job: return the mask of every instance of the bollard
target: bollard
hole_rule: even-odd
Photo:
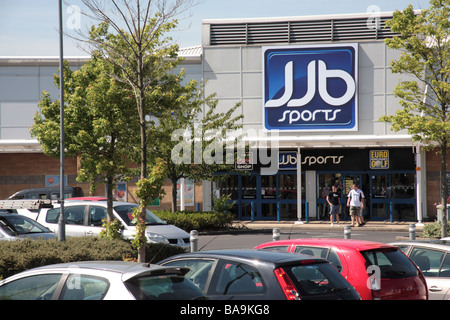
[[[190,252],[196,252],[198,249],[198,231],[196,230],[191,230],[190,233]]]
[[[273,241],[277,241],[280,240],[280,229],[278,228],[274,228],[273,231]]]
[[[416,230],[416,225],[414,224],[409,224],[409,239],[411,240],[415,240],[416,236],[415,234]]]
[[[344,239],[351,239],[351,227],[350,225],[346,225],[344,228]]]

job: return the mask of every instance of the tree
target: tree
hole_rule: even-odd
[[[66,154],[70,156],[79,157],[81,166],[77,180],[83,182],[90,182],[92,193],[100,182],[106,183],[107,188],[107,202],[108,222],[114,218],[112,210],[113,190],[117,179],[125,180],[132,176],[127,156],[130,150],[129,143],[130,139],[135,136],[136,129],[133,130],[134,118],[134,103],[131,98],[130,93],[121,83],[109,77],[112,66],[100,59],[94,54],[90,60],[78,70],[72,71],[66,62],[64,66],[65,89],[65,99],[64,118]],[[38,106],[40,112],[35,115],[31,131],[32,135],[38,139],[45,154],[54,157],[59,157],[60,147],[59,143],[60,125],[59,100],[53,101],[48,93],[44,91]],[[55,84],[59,86],[59,76],[55,75]]]
[[[393,73],[403,73],[413,77],[413,80],[402,81],[396,87],[394,93],[403,108],[397,111],[395,115],[382,116],[380,120],[392,123],[391,129],[395,131],[406,129],[413,139],[430,148],[436,148],[441,160],[441,173],[440,177],[441,191],[440,200],[444,207],[441,213],[442,229],[442,237],[447,236],[446,200],[448,192],[446,181],[446,170],[448,146],[450,135],[450,123],[449,119],[450,93],[450,0],[431,0],[429,8],[418,13],[414,11],[411,4],[403,11],[395,11],[391,20],[386,23],[398,36],[386,40],[387,47],[403,51],[400,58],[391,62],[391,69]]]
[[[177,181],[182,178],[188,178],[194,180],[213,180],[220,177],[213,175],[219,171],[230,171],[234,166],[234,148],[232,152],[233,158],[226,161],[224,154],[227,138],[230,138],[229,133],[234,133],[242,127],[242,115],[233,115],[240,104],[236,104],[226,112],[217,112],[218,100],[212,95],[205,97],[201,86],[196,80],[190,80],[186,85],[182,84],[185,75],[183,70],[177,74],[172,74],[173,81],[168,81],[162,95],[157,102],[160,111],[154,115],[156,122],[155,130],[149,131],[149,141],[154,142],[148,147],[153,158],[164,159],[167,168],[166,173],[172,184],[172,211],[176,212]],[[208,108],[203,117],[203,107]],[[233,141],[239,136],[235,135]]]
[[[168,45],[171,39],[163,35],[176,27],[174,17],[185,11],[193,5],[193,0],[133,0],[110,0],[106,1],[96,0],[83,0],[83,4],[88,8],[89,12],[84,14],[101,23],[92,27],[88,36],[84,36],[82,40],[87,43],[107,61],[113,65],[118,72],[111,73],[111,76],[127,85],[131,92],[135,103],[140,131],[139,138],[139,151],[140,179],[146,179],[148,175],[147,130],[146,115],[154,114],[157,110],[151,110],[147,100],[152,99],[161,94],[161,85],[164,81],[168,71],[174,68],[179,62],[177,55],[178,45]],[[145,245],[140,247],[138,254],[138,261],[145,261]],[[146,210],[142,208],[141,219],[145,218]],[[108,5],[112,9],[105,9]]]

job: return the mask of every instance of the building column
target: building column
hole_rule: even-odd
[[[298,146],[297,149],[297,219],[296,223],[301,224],[303,224],[302,217],[302,194],[301,165],[301,161],[302,163],[301,157],[300,146]]]

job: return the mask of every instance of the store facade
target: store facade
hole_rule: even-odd
[[[260,168],[265,168],[258,155],[253,155],[254,163],[252,169],[242,174],[231,173],[227,181],[211,184],[211,195],[230,194],[235,204],[235,216],[240,219],[269,220],[328,220],[328,206],[325,198],[333,185],[338,185],[341,195],[341,211],[343,219],[347,217],[346,196],[353,183],[358,183],[366,196],[366,207],[363,213],[366,219],[386,221],[421,221],[426,215],[423,209],[426,205],[424,181],[425,153],[415,145],[406,131],[391,132],[389,124],[378,121],[382,115],[393,114],[401,108],[393,93],[395,85],[408,77],[390,73],[390,62],[400,56],[400,52],[389,49],[383,40],[395,36],[384,24],[392,15],[387,13],[380,16],[378,27],[371,27],[368,23],[370,16],[366,14],[264,19],[208,20],[203,21],[203,78],[207,80],[206,93],[216,92],[220,110],[226,110],[236,102],[240,102],[244,131],[259,132],[250,140],[260,146],[255,148],[257,154],[267,148],[277,153],[277,171],[269,174]]]
[[[342,219],[348,219],[348,211],[346,207],[347,195],[353,183],[357,183],[365,194],[365,200],[366,208],[363,212],[365,219],[381,221],[411,221],[416,219],[416,192],[415,157],[409,148],[369,149],[342,149],[307,149],[301,152],[301,166],[302,170],[301,179],[302,218],[306,221],[313,220],[329,220],[329,210],[326,198],[333,185],[337,186],[340,194]],[[219,194],[230,194],[232,200],[236,202],[234,214],[240,219],[267,220],[297,220],[297,173],[296,168],[298,159],[296,151],[279,151],[278,172],[273,175],[263,175],[257,170],[241,174],[231,174],[227,180],[216,183],[214,187]]]

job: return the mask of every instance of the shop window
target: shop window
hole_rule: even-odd
[[[296,174],[280,174],[279,177],[279,199],[297,199],[297,178]]]
[[[261,176],[261,198],[264,199],[276,199],[276,176]]]
[[[280,219],[283,220],[293,220],[297,218],[297,204],[286,204],[280,203]]]
[[[251,203],[242,203],[241,206],[241,212],[242,218],[250,218],[251,216],[251,209],[252,211]],[[258,216],[257,215],[257,206],[255,201],[253,208],[254,210],[254,217]]]
[[[415,204],[393,204],[393,220],[398,221],[414,221],[416,216],[416,213]]]
[[[261,206],[261,215],[264,217],[276,218],[277,216],[277,205],[274,203],[263,203]]]
[[[220,191],[220,195],[225,195],[230,194],[232,200],[237,200],[238,198],[238,189],[239,191],[238,184],[238,178],[240,178],[236,175],[232,175],[227,178],[228,179],[222,180],[217,182],[217,189]]]
[[[253,175],[249,175],[251,176],[242,176],[242,199],[256,199],[256,184],[257,176]]]
[[[415,198],[415,175],[412,173],[392,174],[391,179],[391,198],[396,199],[408,199]]]

